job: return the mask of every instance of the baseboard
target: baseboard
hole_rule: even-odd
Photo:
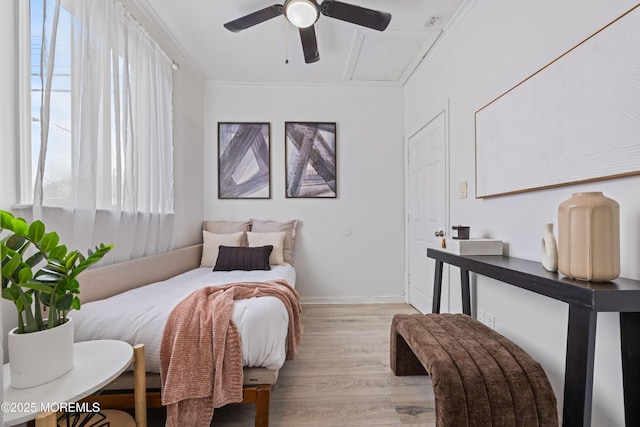
[[[397,303],[407,303],[406,295],[399,295],[397,296],[364,296],[342,297],[301,297],[300,300],[301,304],[374,304]]]

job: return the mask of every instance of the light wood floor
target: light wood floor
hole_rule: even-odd
[[[272,389],[270,411],[270,427],[290,427],[385,426],[394,425],[435,426],[434,401],[430,378],[426,376],[396,377],[389,368],[389,344],[391,319],[395,313],[416,313],[411,306],[403,304],[368,304],[364,305],[304,305],[302,314],[303,334],[297,357],[293,360],[285,362],[276,385]],[[253,427],[254,417],[254,405],[232,405],[215,410],[212,427]],[[151,414],[149,426],[164,425],[162,414]]]

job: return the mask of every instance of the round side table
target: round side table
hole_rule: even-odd
[[[10,366],[7,362],[3,367],[3,402],[4,426],[13,426],[34,419],[37,413],[62,403],[75,402],[95,392],[111,382],[129,367],[133,359],[133,347],[124,341],[112,340],[95,340],[93,341],[78,342],[74,344],[74,368],[64,375],[52,381],[35,387],[20,389],[15,389],[10,386]]]

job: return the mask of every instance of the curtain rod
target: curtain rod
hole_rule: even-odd
[[[158,51],[162,53],[165,57],[171,64],[172,68],[176,71],[180,69],[180,64],[176,60],[172,58],[167,54],[153,37],[152,38],[145,26],[140,23],[135,17],[126,7],[123,3],[118,0],[113,0],[116,7],[122,8],[126,18],[128,18],[143,31]]]

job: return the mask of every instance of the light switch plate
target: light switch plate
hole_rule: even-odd
[[[460,199],[464,199],[467,198],[468,194],[467,189],[467,181],[463,181],[459,183],[459,197]]]

